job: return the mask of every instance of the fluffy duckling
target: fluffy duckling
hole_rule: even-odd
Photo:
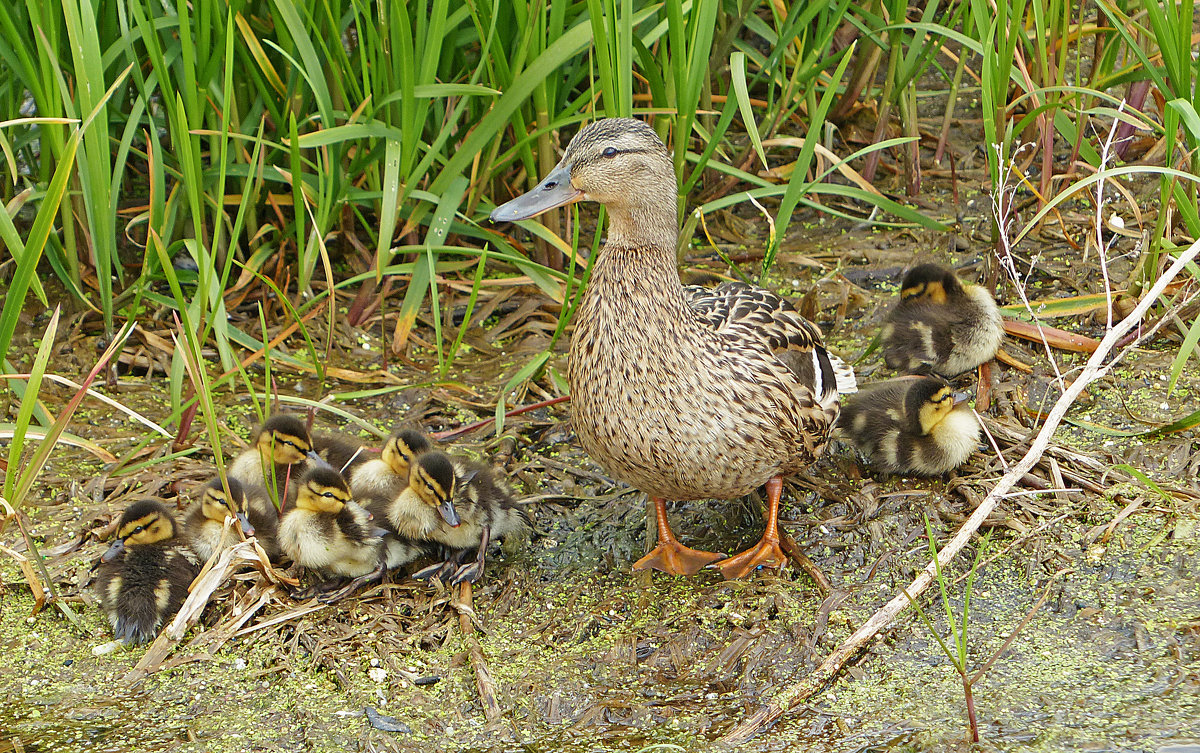
[[[416,429],[400,429],[393,432],[386,441],[378,458],[370,459],[352,468],[348,474],[350,485],[356,499],[392,501],[407,487],[412,464],[417,456],[431,449],[431,443],[426,435]],[[381,519],[386,517],[386,511],[371,509]]]
[[[332,468],[326,466],[309,469],[299,480],[296,502],[284,515],[279,528],[280,547],[297,564],[336,579],[340,577],[356,578],[374,572],[381,558],[382,537],[386,532],[371,523],[371,514],[353,500],[349,488],[343,478]]]
[[[400,429],[393,432],[385,442],[379,457],[368,460],[350,471],[350,487],[355,499],[360,501],[372,514],[376,522],[389,532],[384,538],[385,561],[382,566],[385,570],[397,569],[429,553],[429,546],[400,535],[389,519],[388,508],[408,486],[411,469],[417,457],[431,449],[431,444],[426,434],[414,429]],[[381,578],[383,574],[382,570],[376,574]]]
[[[371,513],[374,521],[387,532],[382,538],[382,556],[375,570],[354,579],[338,590],[323,597],[322,601],[335,602],[345,598],[366,584],[381,582],[388,571],[398,569],[432,553],[434,547],[424,542],[412,540],[399,534],[388,518],[388,508],[407,487],[411,468],[417,456],[429,450],[431,445],[427,436],[416,429],[398,429],[388,437],[378,458],[372,458],[352,468],[349,473],[349,485],[353,497]]]
[[[501,539],[523,535],[532,524],[528,514],[518,506],[506,484],[497,478],[489,466],[466,458],[450,456],[442,452],[431,450],[417,456],[410,474],[409,485],[388,508],[388,520],[401,537],[416,541],[435,542],[453,550],[450,560],[417,573],[415,577],[427,577],[460,563],[470,549],[478,549],[475,561],[455,569],[450,583],[474,582],[482,575],[487,547],[492,538]]]
[[[255,536],[270,560],[274,562],[279,560],[281,553],[278,544],[278,518],[268,499],[260,499],[254,504],[242,484],[232,477],[228,479],[229,496],[219,477],[214,477],[201,488],[200,499],[192,505],[185,517],[183,527],[191,542],[192,548],[203,561],[208,560],[216,550],[221,539],[225,517],[236,516],[246,536]]]
[[[930,376],[900,378],[866,386],[857,393],[845,398],[838,424],[839,433],[849,440],[878,468],[886,473],[931,476],[949,472],[964,463],[979,445],[980,424],[963,397],[956,396],[942,379]]]
[[[973,368],[994,358],[1000,346],[1004,332],[1001,316],[990,293],[982,286],[962,284],[951,270],[932,264],[922,264],[909,271],[902,280],[899,302],[887,316],[881,335],[882,350],[887,367],[906,372],[930,371],[949,378]]]
[[[180,535],[175,519],[165,505],[153,500],[141,500],[130,505],[119,520],[116,539],[101,559],[96,585],[102,606],[113,628],[115,638],[131,646],[152,640],[163,623],[177,612],[187,596],[189,586],[200,570],[200,561]]]
[[[273,499],[284,505],[295,500],[293,476],[297,477],[304,472],[309,461],[321,459],[314,449],[311,436],[304,422],[294,415],[278,414],[267,419],[255,432],[254,445],[237,456],[227,469],[228,479],[238,481],[247,488],[260,488],[268,491],[264,501],[258,494],[252,504],[264,513],[274,509]]]

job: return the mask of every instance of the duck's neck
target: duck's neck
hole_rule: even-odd
[[[664,250],[673,265],[678,235],[678,219],[674,191],[669,196],[655,197],[645,197],[643,202],[627,206],[609,207],[609,226],[607,235],[609,246],[629,248],[650,247]]]
[[[656,291],[659,296],[681,288],[675,252],[678,235],[678,223],[673,196],[669,201],[651,200],[633,206],[611,207],[607,239],[593,270],[593,287],[647,288]]]

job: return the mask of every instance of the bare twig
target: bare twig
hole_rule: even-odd
[[[459,598],[453,605],[458,612],[458,623],[463,635],[463,640],[467,644],[471,663],[475,674],[477,688],[483,708],[488,725],[494,724],[501,719],[501,710],[496,698],[494,682],[491,677],[482,648],[475,636],[472,602],[473,594],[471,582],[463,582],[460,587]]]
[[[849,658],[856,654],[882,630],[889,626],[908,605],[909,596],[916,597],[930,585],[938,568],[947,566],[965,546],[996,506],[1024,475],[1034,467],[1048,447],[1055,431],[1070,407],[1089,384],[1105,375],[1117,361],[1104,363],[1110,353],[1125,334],[1138,325],[1169,283],[1200,254],[1200,240],[1184,251],[1143,297],[1133,311],[1107,333],[1079,376],[1064,391],[1051,410],[1042,428],[1032,442],[1025,456],[997,481],[996,485],[948,544],[940,548],[937,562],[930,562],[913,583],[879,610],[827,658],[823,664],[809,676],[780,693],[721,740],[725,744],[741,744],[791,709],[805,701],[831,681]]]

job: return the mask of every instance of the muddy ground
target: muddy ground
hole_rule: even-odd
[[[499,440],[486,428],[465,435],[453,447],[497,458],[536,514],[536,533],[519,552],[494,557],[473,598],[477,638],[495,685],[502,719],[487,726],[454,593],[401,578],[344,603],[246,632],[209,653],[204,638],[230,623],[232,603],[252,585],[255,575],[228,585],[164,666],[133,686],[123,679],[143,653],[135,648],[95,657],[91,650],[112,637],[85,584],[110,523],[130,500],[150,493],[184,506],[212,468],[207,442],[193,433],[194,452],[130,471],[71,447],[56,451],[25,511],[50,573],[83,621],[81,633],[50,609],[32,617],[32,596],[13,560],[1,556],[0,648],[0,751],[514,751],[705,750],[768,699],[801,679],[928,562],[923,514],[941,541],[947,540],[1005,469],[993,451],[979,454],[950,479],[879,478],[841,445],[785,488],[784,525],[835,588],[827,597],[797,568],[726,583],[714,572],[688,578],[630,573],[646,542],[645,499],[612,481],[574,445],[564,405],[511,418]],[[1067,425],[1036,475],[1050,488],[1061,470],[1071,491],[1038,494],[1031,479],[989,519],[968,614],[968,665],[973,673],[1001,646],[1044,593],[1045,603],[974,687],[983,750],[1177,751],[1200,743],[1200,453],[1194,432],[1130,439]],[[835,350],[850,359],[864,351],[896,289],[897,275],[916,258],[952,263],[970,280],[986,279],[992,267],[981,160],[959,166],[956,186],[928,187],[919,199],[933,216],[964,219],[959,235],[870,228],[799,214],[768,285],[792,293],[821,324]],[[747,751],[967,750],[962,684],[925,623],[909,613],[855,659],[832,686],[743,747]],[[500,384],[549,343],[559,309],[532,287],[488,288],[464,341],[468,346],[444,379],[437,378],[427,317],[402,357],[387,364],[403,387],[375,396],[360,393],[387,383],[303,377],[275,364],[280,395],[325,398],[384,430],[405,419],[439,432],[490,415]],[[1200,374],[1193,361],[1171,395],[1164,379],[1180,340],[1170,327],[1087,392],[1070,417],[1122,430],[1143,430],[1196,411]],[[1088,232],[1091,209],[1078,203],[1018,251],[1031,299],[1101,292],[1100,269],[1063,238]],[[1005,350],[1034,370],[997,366],[987,417],[1010,464],[1023,454],[1052,374],[1045,351],[1010,339]],[[752,498],[673,506],[675,530],[692,546],[733,553],[762,533],[757,501]],[[115,384],[98,389],[154,420],[168,413],[162,354],[142,339]],[[352,332],[341,318],[330,364],[362,374],[378,368],[394,326],[376,317]],[[123,415],[89,401],[70,429],[120,457],[146,434]],[[766,234],[751,212],[710,218],[709,229],[744,270],[755,271]],[[55,372],[77,377],[91,366],[98,334],[90,321],[70,330],[52,361]],[[244,387],[218,391],[227,449],[248,435],[255,421]],[[514,401],[523,405],[561,393],[564,339],[545,377]],[[955,564],[949,591],[953,614],[960,615],[972,550]],[[1113,279],[1126,281],[1134,263],[1133,240],[1119,237],[1113,251]],[[247,623],[247,630],[298,609],[280,594]],[[1103,319],[1082,314],[1049,323],[1098,338]],[[931,591],[921,602],[939,636],[949,633],[942,601]],[[696,246],[686,267],[728,274],[710,248]],[[857,366],[862,382],[888,376],[874,354]],[[250,305],[236,311],[234,325],[258,333]],[[69,395],[63,388],[46,387],[47,405],[56,413]],[[141,451],[135,464],[170,452],[160,440]],[[9,523],[0,543],[24,551],[15,523]],[[1159,483],[1154,490],[1117,467],[1125,462]],[[1082,355],[1053,352],[1063,371],[1080,365]],[[317,426],[342,429],[345,420],[321,411]],[[1000,283],[1001,302],[1016,301],[1012,283]],[[377,730],[364,713],[392,717]],[[31,315],[29,331],[40,331],[45,318]],[[1149,203],[1154,186],[1133,187]]]

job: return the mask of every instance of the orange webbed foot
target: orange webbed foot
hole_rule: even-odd
[[[778,541],[764,537],[754,547],[716,563],[712,566],[719,569],[727,580],[745,578],[759,566],[781,568],[789,560],[780,547]]]
[[[688,548],[673,540],[667,542],[661,542],[650,552],[633,565],[633,570],[655,569],[672,575],[694,575],[711,563],[721,559],[725,555]]]

